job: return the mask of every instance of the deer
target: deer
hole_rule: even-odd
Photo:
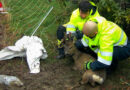
[[[95,71],[89,70],[84,70],[84,64],[85,62],[90,60],[91,59],[92,61],[96,60],[95,58],[88,54],[83,52],[79,51],[74,44],[75,42],[75,40],[71,38],[67,39],[65,39],[65,46],[64,44],[65,50],[65,54],[70,55],[71,55],[74,61],[74,65],[73,69],[76,70],[81,71],[83,75],[82,74],[81,81],[70,89],[67,90],[72,90],[72,89],[84,84],[89,83],[93,86],[95,86],[97,82],[99,84],[103,84],[103,83],[106,78],[106,71],[104,69]]]

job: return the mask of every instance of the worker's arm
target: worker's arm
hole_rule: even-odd
[[[113,52],[113,40],[111,36],[106,36],[108,35],[102,37],[102,39],[101,37],[99,41],[100,45],[100,49],[97,54],[98,54],[98,59],[90,64],[90,68],[93,70],[101,69],[106,68],[110,66],[112,62]]]
[[[103,69],[109,67],[109,65],[104,64],[96,60],[97,61],[95,61],[90,64],[90,68],[94,71],[94,70]]]
[[[110,34],[107,35],[106,33],[104,36],[103,34],[99,40],[99,45],[100,43],[99,50],[97,53],[98,59],[93,62],[86,62],[85,68],[87,69],[91,69],[94,70],[106,68],[110,66],[112,62],[113,48],[113,39]],[[88,37],[84,35],[82,39],[81,38],[81,43],[84,47],[88,47],[89,45],[88,46],[89,42],[89,38]]]
[[[76,20],[77,16],[77,15],[76,11],[74,11],[71,16],[70,19],[70,20],[66,27],[67,29],[66,28],[67,32],[66,31],[67,34],[71,33],[75,33],[76,31],[77,24],[76,26],[77,22],[77,18]]]

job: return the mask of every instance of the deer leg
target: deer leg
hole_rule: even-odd
[[[90,84],[94,87],[95,87],[95,81],[92,80]]]
[[[85,77],[82,77],[82,79],[80,83],[83,85],[83,84],[88,83],[89,79]]]
[[[73,70],[77,71],[78,70],[75,64],[72,68]]]

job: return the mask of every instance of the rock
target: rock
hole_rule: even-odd
[[[23,86],[23,82],[22,84],[21,80],[14,76],[2,75],[0,75],[0,84],[4,84],[8,86]]]

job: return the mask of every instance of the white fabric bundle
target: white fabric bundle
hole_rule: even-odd
[[[15,46],[9,46],[5,48],[0,51],[0,60],[4,60],[11,59],[15,57],[27,57],[27,61],[30,71],[30,73],[39,73],[40,71],[40,61],[38,60],[42,59],[46,59],[48,56],[46,51],[44,47],[41,39],[36,36],[23,36],[22,38],[18,40],[15,44]]]

